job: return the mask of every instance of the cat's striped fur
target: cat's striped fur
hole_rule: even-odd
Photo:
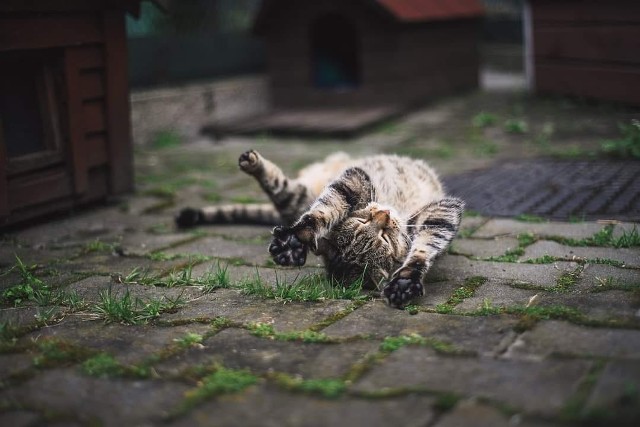
[[[274,164],[255,151],[248,151],[240,156],[239,163],[241,169],[255,178],[272,201],[275,211],[266,205],[244,206],[239,208],[213,207],[198,209],[183,209],[177,220],[179,225],[185,226],[199,223],[248,222],[253,214],[259,214],[261,224],[276,219],[275,210],[285,225],[276,227],[273,232],[274,237],[269,249],[276,263],[283,265],[304,265],[308,249],[323,257],[328,275],[347,285],[362,276],[366,285],[382,287],[382,294],[391,306],[402,307],[412,299],[423,294],[422,277],[431,266],[435,258],[444,251],[457,232],[464,204],[460,199],[445,197],[443,188],[435,172],[424,161],[391,155],[380,155],[353,160],[344,154],[333,155],[323,162],[312,165],[302,170],[296,179],[289,178]]]

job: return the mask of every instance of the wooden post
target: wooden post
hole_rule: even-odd
[[[78,49],[68,48],[65,51],[65,73],[67,81],[67,94],[69,138],[70,161],[73,167],[73,180],[75,193],[80,194],[85,193],[88,189],[88,173],[86,148],[84,142],[84,127],[82,97],[80,91],[80,69],[79,65],[80,61]]]
[[[106,11],[103,16],[106,62],[106,108],[110,171],[109,180],[111,193],[116,194],[131,191],[133,187],[133,162],[130,121],[127,44],[126,39],[125,16],[124,11]]]
[[[8,197],[8,186],[6,168],[7,170],[7,158],[5,150],[5,144],[3,140],[3,132],[2,121],[0,118],[0,218],[4,216],[8,216],[9,212]]]

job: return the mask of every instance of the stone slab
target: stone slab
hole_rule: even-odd
[[[483,354],[492,354],[502,348],[503,342],[512,340],[512,328],[517,322],[516,317],[506,316],[497,316],[475,317],[437,314],[420,312],[412,315],[405,311],[390,309],[381,302],[372,302],[356,310],[344,318],[322,330],[328,336],[338,338],[345,338],[357,336],[368,336],[380,339],[391,336],[415,334],[440,340],[453,345],[458,349]]]
[[[261,245],[249,244],[226,239],[219,237],[205,237],[186,244],[176,246],[163,252],[169,255],[179,254],[182,255],[188,254],[201,255],[224,259],[241,259],[246,262],[253,265],[264,265],[271,259],[267,249],[267,244]]]
[[[521,284],[530,284],[545,287],[555,286],[556,280],[563,272],[576,270],[577,264],[569,262],[559,262],[552,264],[526,264],[469,260],[463,256],[445,255],[436,261],[434,265],[427,274],[426,281],[456,280],[462,284],[466,278],[480,276],[499,280],[506,283]]]
[[[605,321],[622,322],[626,324],[636,325],[640,328],[640,298],[632,292],[616,290],[595,293],[565,294],[539,294],[540,299],[536,302],[541,307],[559,305],[575,308],[592,320]]]
[[[591,290],[598,290],[609,281],[614,285],[621,285],[637,289],[640,289],[640,270],[632,269],[620,268],[608,265],[601,264],[587,265],[582,274],[581,286]]]
[[[544,295],[541,291],[521,289],[512,287],[499,280],[491,279],[475,290],[474,295],[466,299],[455,307],[453,311],[462,313],[475,311],[487,305],[494,307],[500,307],[523,306],[527,305],[531,297],[538,294],[540,296]]]
[[[550,427],[555,425],[560,426],[560,423],[556,424],[544,421],[523,418],[521,414],[515,414],[510,417],[494,407],[481,403],[476,399],[467,399],[460,402],[449,412],[443,414],[434,427],[511,427],[515,426],[524,427]]]
[[[616,249],[612,248],[590,247],[574,247],[562,245],[556,242],[543,240],[535,243],[526,248],[525,253],[522,257],[523,260],[538,258],[547,255],[568,260],[579,259],[593,259],[613,260],[621,262],[627,267],[640,267],[640,249],[634,248],[629,249],[623,248]]]
[[[288,393],[265,385],[248,389],[244,394],[223,396],[209,401],[192,411],[186,416],[174,422],[171,426],[207,426],[234,427],[239,425],[254,427],[279,427],[283,426],[296,427],[351,426],[385,427],[393,425],[408,426],[427,426],[434,418],[434,410],[430,408],[434,398],[427,396],[414,395],[378,400],[350,397],[344,397],[336,400],[319,398],[299,393]]]
[[[76,292],[81,299],[88,303],[97,303],[101,301],[101,293],[107,292],[110,288],[114,298],[122,298],[128,292],[132,299],[138,298],[144,302],[169,299],[174,300],[180,298],[186,303],[203,295],[201,291],[197,286],[157,287],[148,285],[117,283],[110,277],[104,276],[92,276],[72,284],[64,289],[68,292]]]
[[[156,327],[148,325],[135,325],[105,324],[101,321],[87,321],[81,316],[70,316],[59,323],[39,330],[26,336],[25,340],[59,339],[75,345],[110,354],[123,364],[138,364],[174,344],[174,340],[184,337],[188,333],[204,334],[211,329],[211,325],[201,324],[195,324],[167,327]]]
[[[640,359],[640,330],[624,329],[595,328],[559,321],[542,321],[535,326],[533,330],[527,331],[518,337],[505,354],[505,358],[541,360],[555,354],[570,355],[584,357],[613,357],[623,359]]]
[[[255,323],[264,323],[272,325],[275,330],[282,332],[305,330],[314,325],[341,312],[351,306],[352,302],[347,300],[330,300],[319,302],[288,302],[273,300],[265,300],[250,296],[244,295],[239,290],[229,289],[220,289],[211,294],[204,295],[196,300],[192,301],[176,313],[168,313],[161,316],[164,321],[175,322],[194,319],[213,319],[217,317],[225,317],[233,321],[246,324]]]
[[[26,427],[36,425],[36,423],[40,417],[37,413],[31,412],[24,410],[14,410],[16,411],[11,411],[0,413],[0,425],[6,426],[17,427]]]
[[[417,305],[421,307],[434,309],[437,305],[446,303],[451,296],[453,292],[461,286],[460,282],[454,281],[445,281],[431,282],[425,281],[424,285],[425,287],[425,295],[412,301],[412,305]]]
[[[2,382],[10,377],[25,371],[32,367],[32,360],[28,355],[20,354],[0,354],[0,386]]]
[[[224,330],[202,342],[201,346],[194,347],[154,366],[159,375],[166,376],[179,375],[181,371],[199,365],[209,365],[217,363],[232,369],[248,369],[255,374],[264,374],[270,372],[280,372],[305,378],[342,378],[348,373],[352,365],[377,351],[380,343],[375,341],[361,341],[337,344],[321,343],[307,343],[277,340],[255,336],[245,330],[232,328]]]
[[[436,357],[430,349],[411,347],[404,347],[393,353],[382,363],[375,367],[353,386],[355,390],[366,391],[404,389],[422,389],[432,391],[456,393],[463,396],[483,398],[503,402],[530,413],[550,416],[558,413],[573,394],[591,366],[591,362],[572,360],[551,360],[544,363],[515,360],[505,360],[489,358],[470,359],[461,357],[449,358]]]
[[[148,380],[99,379],[81,375],[74,368],[48,370],[24,383],[7,390],[0,391],[0,399],[17,406],[40,408],[44,412],[70,416],[84,425],[98,421],[102,426],[145,425],[157,425],[183,396],[187,390],[187,386],[178,382]]]
[[[490,238],[502,236],[516,236],[523,233],[531,233],[541,236],[556,236],[575,239],[581,239],[590,237],[602,229],[605,225],[594,222],[575,223],[555,222],[532,223],[528,222],[523,222],[510,219],[491,219],[472,235],[476,238]]]
[[[589,398],[586,406],[588,410],[600,410],[604,409],[615,412],[622,410],[627,410],[634,407],[636,416],[640,416],[640,363],[632,360],[615,360],[609,362],[601,373]]]
[[[481,258],[496,257],[502,255],[508,250],[517,248],[519,244],[518,240],[512,237],[502,237],[504,238],[484,239],[455,239],[452,243],[450,251],[453,253]]]

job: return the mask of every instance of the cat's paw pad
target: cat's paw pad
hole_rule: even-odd
[[[259,154],[254,150],[250,150],[241,154],[239,158],[238,162],[240,169],[247,173],[251,174],[255,172],[260,169],[261,165],[261,158]]]
[[[175,219],[177,226],[183,228],[192,227],[196,225],[201,221],[201,217],[202,213],[199,209],[189,208],[183,208]]]
[[[413,275],[408,277],[395,277],[383,288],[382,295],[385,299],[387,304],[391,307],[398,308],[402,308],[406,305],[413,299],[418,297],[424,295],[424,289],[419,276]]]
[[[291,228],[279,226],[274,228],[272,241],[269,247],[269,251],[275,263],[282,266],[301,266],[305,264],[308,251],[308,246],[301,242],[297,237]]]

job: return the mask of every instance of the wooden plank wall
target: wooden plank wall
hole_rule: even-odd
[[[268,51],[267,55],[273,105],[277,107],[302,107],[394,105],[398,107],[423,103],[436,96],[476,87],[478,80],[478,49],[479,25],[477,20],[462,20],[436,24],[402,25],[382,18],[356,2],[325,1],[306,4],[294,3],[288,4],[273,15],[266,37]],[[323,90],[313,87],[310,53],[309,28],[313,19],[326,11],[337,11],[352,19],[357,28],[360,45],[361,84],[357,89],[346,91]]]
[[[4,222],[14,222],[51,211],[104,198],[109,195],[131,190],[133,172],[131,154],[126,58],[126,35],[124,31],[124,12],[85,11],[81,13],[72,12],[39,14],[33,17],[26,13],[0,15],[0,55],[3,51],[52,48],[59,52],[65,75],[64,93],[61,100],[62,142],[68,155],[65,164],[14,177],[0,176],[0,191],[5,187],[6,200],[0,200],[0,215],[12,212]]]
[[[578,96],[640,105],[640,2],[636,0],[611,0],[606,2],[598,0],[531,0],[531,15],[533,26],[533,44],[535,88],[537,92]]]

